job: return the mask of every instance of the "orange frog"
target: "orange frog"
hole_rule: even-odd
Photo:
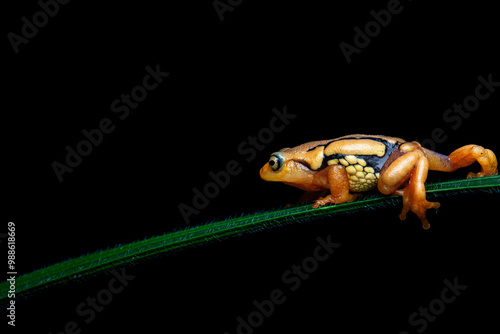
[[[424,148],[418,142],[406,142],[402,139],[377,135],[365,135],[359,134],[345,136],[335,139],[311,142],[292,148],[286,148],[272,154],[268,162],[260,170],[260,177],[267,181],[278,181],[308,191],[320,191],[329,190],[331,194],[315,201],[313,208],[330,203],[338,204],[350,202],[361,196],[360,192],[368,191],[377,187],[380,192],[386,195],[399,195],[403,197],[403,208],[399,218],[404,220],[409,209],[420,218],[424,230],[430,227],[426,215],[426,210],[440,207],[439,202],[430,202],[426,200],[425,183],[429,169],[438,171],[451,172],[470,165],[477,161],[481,167],[480,173],[469,173],[467,178],[480,177],[498,174],[496,155],[492,151],[477,145],[466,145],[446,156]]]

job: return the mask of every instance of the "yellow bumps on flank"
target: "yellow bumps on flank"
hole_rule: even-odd
[[[367,191],[372,189],[376,187],[379,176],[379,173],[375,174],[375,170],[371,167],[367,167],[367,162],[363,159],[359,158],[354,155],[347,155],[342,158],[329,160],[327,163],[329,165],[340,164],[346,167],[346,172],[348,173],[349,185],[350,190],[356,192]]]
[[[348,173],[349,183],[351,191],[361,192],[362,191],[367,191],[372,189],[376,187],[378,179],[378,175],[374,173],[374,169],[371,167],[364,167],[359,164],[355,164],[357,165],[345,167]]]
[[[351,191],[359,192],[366,191],[370,190],[376,187],[379,176],[379,173],[375,173],[374,168],[370,167],[366,167],[367,163],[364,159],[359,159],[353,155],[348,155],[340,159],[336,159],[328,161],[328,165],[340,163],[346,167],[346,172],[348,173],[349,185]]]
[[[367,167],[367,162],[363,159],[359,158],[354,155],[346,155],[339,159],[332,159],[327,162],[328,165],[340,164],[346,167],[346,171],[348,174],[350,189],[352,191],[358,192],[372,190],[376,185],[379,177],[379,173],[375,174],[375,170],[371,167]]]

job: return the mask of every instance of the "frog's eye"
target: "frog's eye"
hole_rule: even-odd
[[[281,167],[283,163],[284,159],[284,158],[283,154],[280,152],[276,152],[272,154],[269,160],[269,164],[271,168],[274,171],[278,171]]]

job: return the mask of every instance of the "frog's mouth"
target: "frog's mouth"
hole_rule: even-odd
[[[278,174],[280,174],[279,173],[272,170],[268,162],[260,169],[260,176],[263,180],[273,182],[277,182],[281,181],[281,179]]]

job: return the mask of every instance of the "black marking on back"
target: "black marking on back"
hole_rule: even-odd
[[[374,168],[376,174],[380,171],[387,160],[392,153],[399,148],[402,142],[391,143],[384,139],[375,137],[372,137],[368,135],[364,136],[352,136],[347,136],[335,139],[325,144],[316,146],[307,150],[308,152],[318,147],[322,146],[325,148],[332,143],[341,140],[352,140],[367,139],[372,140],[383,143],[386,148],[384,156],[380,157],[376,155],[354,155],[358,158],[363,159],[366,161],[368,167]],[[343,158],[347,155],[341,154],[334,154],[329,156],[325,156],[322,165],[318,170],[320,170],[328,166],[328,160],[339,159]]]
[[[360,136],[350,135],[351,136],[346,136],[334,139],[325,144],[321,144],[308,149],[307,152],[311,151],[317,148],[322,146],[326,148],[329,145],[334,142],[342,140],[354,140],[367,139],[383,143],[388,149],[391,146],[395,146],[399,147],[402,143],[401,142],[397,142],[394,144],[388,142],[387,140],[380,138],[368,135],[364,135]]]

